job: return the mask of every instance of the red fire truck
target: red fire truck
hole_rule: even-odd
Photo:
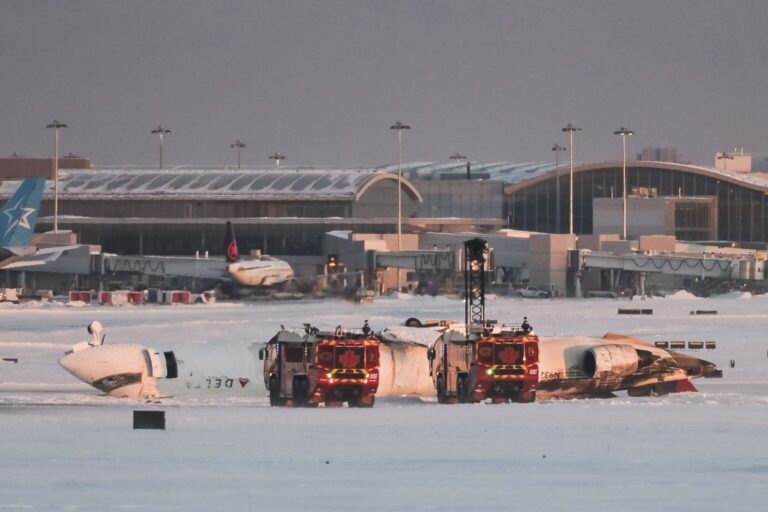
[[[344,330],[339,327],[334,332],[322,332],[306,324],[303,334],[285,330],[279,331],[259,353],[259,358],[264,360],[264,380],[269,393],[271,405],[316,406],[324,402],[325,406],[340,406],[346,401],[350,407],[373,407],[379,380],[379,352],[380,342],[377,336],[360,330]]]
[[[484,240],[475,239],[465,242],[465,324],[463,329],[453,328],[447,329],[428,351],[430,371],[440,403],[477,402],[490,398],[495,403],[510,401],[517,402],[530,402],[535,401],[538,372],[539,341],[526,319],[521,326],[497,326],[494,322],[485,320],[484,301],[484,268],[487,246]]]

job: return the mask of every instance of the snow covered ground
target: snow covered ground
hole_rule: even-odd
[[[732,296],[704,300],[683,295],[642,301],[489,299],[487,317],[518,324],[525,314],[541,336],[564,334],[601,335],[610,330],[650,340],[716,340],[717,350],[695,352],[724,369],[724,379],[694,381],[701,393],[655,397],[497,405],[437,405],[433,399],[381,398],[373,409],[270,409],[249,344],[268,340],[281,325],[297,327],[307,321],[324,328],[361,326],[366,318],[376,330],[399,323],[408,317],[463,319],[463,302],[446,298],[380,299],[370,306],[327,301],[174,307],[116,307],[45,305],[0,305],[0,357],[19,357],[19,363],[0,363],[0,510],[455,510],[473,508],[488,510],[766,510],[768,490],[768,297]],[[133,342],[172,351],[208,375],[228,375],[251,379],[246,387],[184,389],[158,404],[112,399],[81,383],[58,366],[57,360],[71,344],[86,339],[85,325],[96,318],[104,324],[108,343]],[[132,411],[138,409],[166,410],[167,431],[132,431]],[[617,316],[619,308],[654,308],[653,316]],[[719,310],[714,316],[690,315],[696,309]]]

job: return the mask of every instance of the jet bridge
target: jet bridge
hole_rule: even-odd
[[[119,272],[125,272],[152,276],[183,277],[203,279],[221,279],[228,278],[227,269],[227,264],[223,259],[183,257],[135,256],[123,256],[112,254],[102,254],[102,273]]]
[[[649,255],[637,254],[616,254],[587,251],[581,251],[580,257],[581,263],[580,267],[585,268],[620,270],[635,272],[657,273],[681,276],[722,279],[763,279],[762,266],[759,273],[746,271],[741,273],[742,267],[748,267],[751,260],[744,260],[743,265],[741,260],[725,258],[715,258],[703,256],[660,254]]]
[[[574,284],[577,296],[580,296],[580,284],[581,270],[586,269],[607,270],[625,272],[633,276],[633,286],[638,294],[645,295],[645,281],[648,274],[660,274],[718,280],[765,281],[765,259],[757,255],[720,256],[716,257],[704,254],[615,254],[583,250],[573,252],[578,258],[578,266],[569,265],[572,270],[577,270],[574,274],[575,279]]]
[[[452,250],[409,250],[411,251],[375,252],[375,267],[385,267],[409,269],[421,272],[457,271],[456,258],[456,252]]]

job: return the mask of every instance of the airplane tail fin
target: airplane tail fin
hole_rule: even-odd
[[[31,244],[43,194],[46,179],[42,177],[32,177],[24,180],[11,197],[0,210],[0,246],[22,246]]]
[[[239,253],[234,233],[233,227],[231,221],[227,221],[226,226],[226,232],[224,244],[224,249],[226,257],[226,262],[231,263],[237,261],[239,257]]]

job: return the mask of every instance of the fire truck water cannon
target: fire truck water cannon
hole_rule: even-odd
[[[485,318],[485,263],[488,250],[486,241],[477,238],[465,242],[465,323],[463,331],[456,327],[447,329],[428,351],[430,371],[440,403],[454,403],[479,402],[490,398],[494,403],[535,401],[538,379],[539,341],[526,317],[520,326],[501,326]]]
[[[340,326],[331,332],[325,332],[306,324],[303,333],[285,330],[279,331],[259,353],[259,358],[264,361],[264,379],[272,406],[316,406],[322,403],[326,406],[339,406],[346,402],[352,407],[373,407],[379,382],[380,339],[378,335],[372,333],[366,322],[362,329],[344,330]]]

